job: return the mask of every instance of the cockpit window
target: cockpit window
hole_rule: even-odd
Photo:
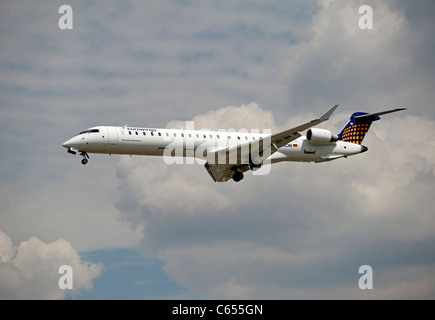
[[[78,135],[88,133],[99,133],[99,129],[87,129],[89,130],[85,130],[79,133]]]

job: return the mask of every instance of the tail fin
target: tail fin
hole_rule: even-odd
[[[359,144],[361,144],[366,134],[369,129],[372,122],[381,119],[377,115],[374,119],[370,118],[363,118],[363,120],[357,120],[359,115],[360,116],[368,115],[368,113],[358,112],[354,112],[351,117],[349,121],[343,129],[338,134],[338,139],[344,141]]]
[[[365,136],[369,129],[372,122],[375,121],[380,120],[379,116],[385,114],[399,111],[407,109],[401,107],[400,109],[396,109],[374,113],[370,114],[362,112],[356,112],[352,114],[349,121],[343,129],[338,134],[339,140],[345,141],[357,144],[361,144]]]

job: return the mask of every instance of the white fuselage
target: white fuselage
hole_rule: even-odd
[[[271,134],[258,133],[197,130],[157,129],[151,128],[131,127],[97,126],[84,131],[65,142],[63,146],[68,149],[86,153],[141,155],[161,156],[170,155],[206,159],[207,152],[229,148],[262,138],[266,139]],[[361,153],[365,151],[361,145],[342,141],[338,141],[326,144],[316,144],[308,141],[305,136],[301,136],[290,143],[280,148],[267,159],[273,163],[285,161],[322,162]]]

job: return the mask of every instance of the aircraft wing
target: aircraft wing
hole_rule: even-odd
[[[333,106],[328,112],[318,119],[311,120],[311,121],[301,125],[284,131],[276,134],[272,135],[271,141],[275,146],[279,148],[283,146],[301,136],[299,132],[303,131],[323,122],[329,119],[329,118],[338,106],[338,105]]]
[[[208,152],[207,156],[208,160],[205,166],[208,172],[215,182],[224,182],[230,180],[236,170],[243,172],[247,171],[252,168],[261,166],[264,160],[269,157],[281,147],[301,136],[300,132],[310,128],[329,119],[329,118],[338,106],[337,104],[321,117],[293,128],[252,141],[229,148],[225,148]]]

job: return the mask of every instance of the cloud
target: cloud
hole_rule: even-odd
[[[122,214],[114,208],[110,199],[115,194],[113,183],[115,161],[104,164],[104,158],[98,164],[100,169],[106,168],[106,172],[90,170],[85,171],[78,158],[64,156],[65,164],[53,160],[51,168],[55,174],[50,174],[43,169],[37,172],[33,171],[38,162],[43,159],[33,159],[22,169],[24,176],[15,178],[15,182],[7,188],[2,188],[4,202],[0,207],[0,218],[4,229],[15,242],[21,241],[33,235],[46,242],[61,238],[67,239],[73,243],[75,248],[80,251],[87,251],[101,249],[133,247],[142,236],[142,229],[122,220]],[[99,183],[91,184],[85,183],[91,176]],[[97,165],[99,158],[91,155]],[[109,176],[107,172],[112,172],[113,176]],[[40,167],[44,167],[44,163],[40,163]],[[66,163],[71,160],[70,166]],[[98,178],[99,172],[103,174]],[[27,223],[23,224],[24,218]]]
[[[433,81],[433,72],[427,72],[427,59],[421,59],[421,52],[427,52],[432,40],[428,31],[423,33],[408,20],[402,7],[394,1],[378,2],[365,2],[373,7],[374,26],[372,30],[360,30],[357,22],[362,15],[357,12],[361,4],[357,1],[319,1],[319,10],[312,20],[310,40],[292,46],[288,49],[287,70],[289,81],[290,97],[292,104],[320,108],[327,101],[351,108],[365,108],[373,111],[380,107],[395,107],[408,106],[414,114],[424,110],[426,114],[433,115],[432,101],[433,95],[427,84]],[[425,4],[416,6],[424,11]]]
[[[48,243],[43,242],[35,237],[31,237],[29,240],[21,242],[18,247],[14,247],[12,241],[8,235],[0,230],[0,299],[61,299],[78,294],[81,290],[90,290],[93,286],[93,280],[101,275],[102,265],[89,263],[81,261],[80,257],[68,241],[61,239]],[[63,265],[67,265],[71,266],[73,273],[73,287],[72,291],[60,289],[58,283],[62,274],[59,274],[59,267]]]
[[[434,121],[402,113],[387,115],[373,124],[365,140],[370,152],[361,155],[322,164],[285,163],[274,165],[269,176],[253,176],[248,173],[242,182],[214,183],[201,165],[166,165],[162,159],[138,158],[122,158],[117,165],[117,175],[122,187],[114,206],[128,214],[126,219],[145,226],[140,248],[144,253],[157,252],[166,263],[165,269],[175,279],[201,297],[210,298],[289,298],[308,297],[361,298],[386,297],[399,289],[393,279],[378,284],[376,295],[362,294],[356,284],[358,267],[369,262],[376,265],[375,269],[383,275],[403,269],[407,265],[433,269],[424,265],[424,255],[409,257],[406,252],[415,249],[430,255],[428,246],[423,245],[420,241],[434,242],[431,194],[435,192],[432,181],[435,164],[435,153],[425,146],[431,143]],[[274,129],[278,128],[271,113],[253,103],[236,107],[226,107],[194,117],[195,126],[202,127],[209,123],[211,128],[238,127],[237,115],[253,126],[261,126],[262,120]],[[387,266],[380,250],[370,250],[386,242],[384,250],[392,252],[392,256],[399,260],[397,265]],[[348,117],[339,112],[331,121],[329,127],[338,132]],[[424,289],[410,292],[408,297],[430,297],[433,292],[433,283]],[[409,280],[408,285],[413,286],[424,281],[417,277]],[[180,127],[184,122],[172,121],[166,127]],[[406,152],[411,144],[416,152]],[[396,248],[397,242],[402,243],[402,249]],[[311,119],[311,115],[305,115],[304,121]],[[415,135],[426,138],[417,141]],[[404,134],[404,126],[410,134]],[[293,118],[284,123],[295,122]]]
[[[199,130],[203,129],[208,130],[234,130],[238,131],[242,130],[246,130],[250,132],[250,130],[262,130],[266,129],[271,130],[275,130],[275,125],[272,112],[267,110],[263,110],[257,103],[252,102],[248,104],[237,107],[238,106],[229,106],[210,111],[202,115],[198,115],[192,118],[194,129]],[[186,122],[175,120],[170,122],[165,126],[168,128],[186,128]]]
[[[12,241],[4,232],[0,232],[0,262],[8,262],[15,254],[15,252]]]

